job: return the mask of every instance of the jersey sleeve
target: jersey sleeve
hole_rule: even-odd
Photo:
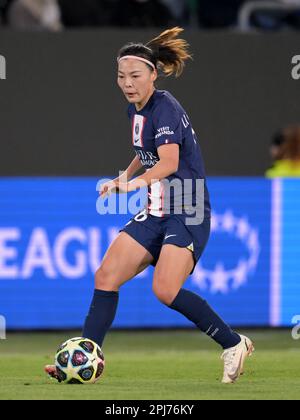
[[[153,115],[153,122],[155,134],[155,144],[157,148],[162,145],[167,144],[177,144],[182,145],[183,137],[183,133],[181,117],[178,110],[170,103],[167,101],[162,101],[155,109]]]

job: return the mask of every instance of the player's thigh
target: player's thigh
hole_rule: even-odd
[[[186,248],[176,246],[176,245],[167,244],[162,247],[161,253],[155,269],[153,280],[153,290],[156,296],[165,304],[170,305],[174,300],[194,267],[194,260],[193,253]]]
[[[121,232],[111,244],[106,252],[99,269],[97,270],[95,278],[96,288],[103,290],[117,290],[123,284],[135,276],[146,268],[152,263],[153,259],[152,255],[141,245],[125,232]]]

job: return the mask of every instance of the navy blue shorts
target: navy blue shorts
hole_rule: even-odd
[[[163,245],[170,244],[189,249],[193,253],[194,261],[194,267],[190,274],[192,274],[198,261],[202,254],[208,241],[210,233],[210,218],[205,218],[202,224],[198,225],[185,225],[186,215],[165,215],[163,218],[154,216],[146,213],[145,209],[130,220],[120,231],[126,232],[146,249],[154,258],[152,265],[156,266]]]

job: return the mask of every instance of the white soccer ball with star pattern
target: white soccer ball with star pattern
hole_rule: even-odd
[[[102,350],[96,343],[91,340],[79,337],[76,337],[64,342],[59,348],[56,354],[55,363],[59,380],[61,383],[74,384],[92,384],[99,380],[103,372],[105,364],[104,356]]]

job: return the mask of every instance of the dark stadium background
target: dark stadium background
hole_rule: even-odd
[[[16,175],[95,175],[114,175],[116,169],[124,169],[134,154],[128,145],[130,130],[126,113],[126,104],[116,85],[116,57],[120,46],[129,41],[147,41],[156,34],[158,30],[99,29],[64,32],[60,34],[0,32],[0,51],[7,59],[7,81],[1,82],[0,109],[0,134],[1,138],[0,171],[1,176]],[[181,79],[160,80],[158,88],[169,89],[181,101],[190,115],[202,146],[208,175],[219,176],[263,176],[265,171],[271,165],[269,146],[272,136],[284,126],[299,121],[300,84],[291,77],[293,57],[299,53],[299,33],[249,34],[218,32],[209,33],[197,30],[187,30],[185,36],[191,45],[194,61],[189,64]]]

